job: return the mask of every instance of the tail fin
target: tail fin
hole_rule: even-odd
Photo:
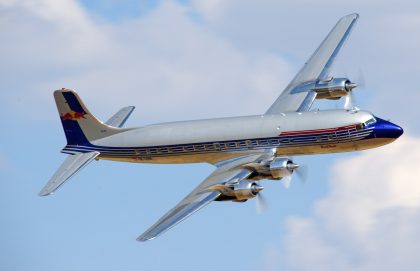
[[[105,137],[124,131],[126,129],[120,129],[106,125],[92,115],[83,103],[76,92],[68,89],[63,89],[54,91],[54,96],[65,134],[67,141],[67,145],[76,145],[89,146],[93,140],[99,139]]]

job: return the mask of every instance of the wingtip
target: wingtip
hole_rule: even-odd
[[[143,236],[139,236],[136,240],[136,241],[141,242],[145,242],[155,239],[155,237],[148,237],[141,235]]]
[[[360,16],[358,13],[352,13],[344,17],[352,17],[352,18],[357,20]]]
[[[53,194],[53,192],[48,192],[40,191],[38,194],[38,196],[43,197],[45,197]]]

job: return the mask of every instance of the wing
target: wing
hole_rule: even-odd
[[[94,151],[96,152],[81,153],[74,155],[69,155],[63,163],[51,178],[44,188],[39,192],[38,196],[46,196],[51,194],[75,174],[99,155],[99,152]]]
[[[108,120],[105,124],[109,125],[110,126],[121,128],[124,124],[135,108],[134,106],[129,106],[121,109]]]
[[[311,90],[311,82],[318,80],[322,80],[327,78],[336,57],[349,35],[353,27],[359,16],[358,14],[350,14],[340,19],[321,44],[282,93],[265,114],[278,114],[282,112],[299,111],[308,111],[310,108],[316,96],[315,92]]]
[[[251,155],[230,160],[217,164],[218,168],[210,175],[196,188],[172,209],[168,212],[144,233],[136,239],[139,241],[145,241],[153,239],[174,226],[219,197],[222,193],[212,190],[211,188],[216,185],[222,185],[231,182],[239,181],[246,178],[251,174],[251,170],[239,166],[250,163],[258,159],[261,155]]]

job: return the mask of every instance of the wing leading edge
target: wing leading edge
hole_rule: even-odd
[[[224,185],[231,182],[238,182],[246,178],[251,174],[251,170],[247,169],[241,166],[257,160],[262,155],[250,155],[226,161],[221,164],[215,165],[219,167],[210,175],[196,188],[172,209],[162,217],[152,226],[145,232],[136,239],[139,241],[146,241],[151,240],[168,230],[187,218],[194,213],[218,198],[222,193],[211,188],[220,185]]]
[[[265,114],[278,114],[283,112],[298,111],[308,111],[316,97],[316,93],[311,88],[310,82],[326,79],[328,76],[337,55],[347,39],[354,25],[360,16],[355,13],[341,18],[313,54],[296,75],[286,88],[272,105]]]

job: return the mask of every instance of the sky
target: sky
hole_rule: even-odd
[[[85,270],[212,270],[216,269],[313,271],[320,270],[416,270],[420,264],[420,231],[417,226],[420,221],[420,129],[418,125],[420,91],[418,85],[420,54],[420,2],[411,0],[387,1],[365,1],[299,0],[291,1],[209,0],[151,1],[0,0],[0,113],[3,129],[0,135],[0,223],[0,269],[12,271]],[[144,243],[135,242],[136,238],[212,172],[213,166],[205,164],[177,165],[147,165],[104,161],[94,162],[67,183],[53,196],[41,198],[37,194],[65,158],[60,152],[65,140],[52,95],[53,90],[64,87],[76,90],[89,108],[99,119],[106,120],[123,106],[134,105],[136,109],[126,126],[139,126],[158,122],[259,114],[268,108],[340,17],[357,11],[361,16],[334,68],[334,74],[366,83],[354,92],[357,106],[402,126],[406,133],[394,143],[377,149],[354,153],[315,156],[295,157],[295,161],[308,166],[308,181],[304,184],[295,180],[289,190],[279,182],[264,181],[264,194],[270,207],[264,214],[257,214],[254,201],[243,203],[213,203],[155,240]],[[315,103],[314,108],[342,108],[342,101]]]

